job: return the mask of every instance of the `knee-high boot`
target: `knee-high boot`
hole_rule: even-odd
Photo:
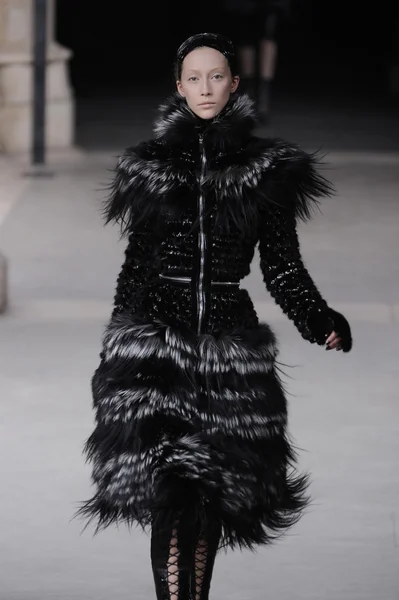
[[[208,600],[215,561],[220,539],[221,531],[220,525],[215,522],[208,521],[207,527],[200,532],[196,546],[194,567],[191,579],[191,596],[192,600]]]
[[[173,524],[169,524],[159,515],[153,522],[151,536],[151,562],[157,600],[191,600],[191,581],[195,556],[195,549],[198,536],[198,531],[192,522],[188,523],[183,519],[177,518]]]

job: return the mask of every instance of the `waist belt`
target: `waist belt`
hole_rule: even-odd
[[[159,278],[170,284],[185,288],[190,287],[192,283],[192,279],[189,277],[171,276],[160,274]],[[235,281],[236,282],[228,281],[211,281],[211,285],[213,288],[234,287],[239,287],[240,283]]]

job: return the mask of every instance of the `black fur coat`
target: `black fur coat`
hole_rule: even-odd
[[[198,198],[202,189],[205,205],[204,227],[207,240],[204,281],[207,298],[203,331],[231,328],[254,319],[246,296],[242,291],[240,298],[245,304],[225,310],[223,293],[212,297],[211,281],[238,281],[248,274],[255,247],[259,243],[262,272],[267,289],[305,339],[322,345],[335,326],[344,335],[344,351],[350,348],[349,330],[345,321],[328,307],[306,269],[301,256],[296,228],[297,219],[309,219],[319,197],[332,193],[332,187],[317,171],[318,159],[295,146],[280,140],[262,139],[254,136],[255,116],[251,100],[244,94],[234,97],[222,114],[207,125],[193,115],[182,98],[176,94],[161,109],[159,118],[155,125],[155,139],[128,150],[119,159],[110,195],[105,205],[106,220],[119,222],[125,235],[129,236],[125,264],[119,277],[115,301],[115,312],[127,310],[146,312],[175,324],[196,326],[198,309],[195,289],[179,291],[177,301],[174,290],[163,289],[163,298],[159,298],[159,273],[191,277],[194,285],[199,271],[198,216]],[[201,138],[206,163],[201,177]]]
[[[307,478],[295,472],[295,455],[286,431],[287,403],[275,364],[278,344],[268,324],[260,323],[249,293],[238,284],[248,273],[258,243],[265,286],[305,339],[322,345],[333,328],[339,332],[345,352],[351,348],[350,328],[345,318],[327,305],[302,262],[296,230],[297,220],[309,218],[318,198],[331,192],[331,186],[317,171],[317,158],[284,141],[254,137],[255,117],[250,99],[244,95],[233,96],[221,114],[208,123],[197,118],[177,94],[161,108],[154,139],[127,150],[119,160],[105,209],[106,221],[117,221],[127,239],[126,258],[118,279],[114,311],[105,331],[100,364],[92,380],[96,425],[84,448],[93,465],[94,496],[82,505],[80,513],[98,521],[98,527],[121,521],[153,526],[159,516],[173,523],[183,515],[202,525],[217,520],[222,529],[221,546],[248,546],[269,542],[297,520],[306,502]]]

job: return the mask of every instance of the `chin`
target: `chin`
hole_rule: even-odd
[[[214,118],[220,111],[219,107],[214,106],[213,107],[205,109],[201,109],[200,106],[197,110],[196,113],[200,118],[205,119],[209,119],[207,120]]]

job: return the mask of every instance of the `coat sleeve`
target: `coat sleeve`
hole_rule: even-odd
[[[264,281],[269,292],[276,302],[293,322],[303,337],[313,343],[323,344],[328,333],[332,329],[329,317],[329,308],[310,275],[301,256],[300,247],[294,216],[281,208],[274,207],[263,219],[262,230],[259,240],[260,265]]]
[[[297,230],[298,219],[306,220],[310,217],[313,207],[321,196],[331,194],[333,190],[331,185],[316,171],[317,161],[315,157],[297,149],[294,153],[287,153],[266,180],[260,212],[259,239],[260,266],[266,287],[276,302],[293,322],[305,340],[322,345],[330,333],[334,330],[341,335],[343,351],[351,350],[352,342],[349,324],[344,317],[329,307],[309,273],[302,257]]]
[[[143,291],[158,274],[158,264],[157,259],[159,244],[156,218],[149,208],[153,208],[148,181],[147,167],[148,163],[147,159],[148,149],[144,144],[135,148],[130,148],[125,151],[118,160],[114,175],[108,188],[109,192],[103,204],[103,214],[106,224],[114,222],[119,225],[121,237],[127,238],[127,242],[123,264],[117,278],[114,302],[113,316],[122,312],[134,310],[138,303]]]

